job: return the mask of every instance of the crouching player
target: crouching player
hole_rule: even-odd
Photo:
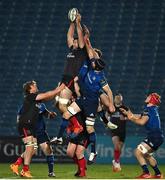
[[[69,125],[67,129],[67,133],[70,137],[70,140],[67,149],[67,155],[73,159],[78,168],[77,173],[76,171],[75,176],[80,177],[85,177],[86,175],[86,160],[84,156],[84,152],[86,147],[87,147],[88,141],[88,134],[86,130],[85,118],[82,113],[81,111],[80,113],[76,114],[76,117],[81,125],[83,126],[83,130],[78,136],[74,136],[74,126],[70,120]]]
[[[128,119],[139,125],[144,125],[146,129],[147,133],[147,137],[139,144],[135,150],[135,155],[143,171],[143,173],[139,176],[137,178],[149,179],[150,178],[163,178],[163,175],[158,168],[156,159],[153,156],[153,152],[157,150],[163,142],[164,140],[163,134],[161,128],[160,119],[157,106],[160,104],[160,96],[156,93],[150,93],[152,94],[148,95],[145,101],[146,105],[142,114],[141,115],[137,115],[133,114],[130,110],[128,111],[127,111],[122,108],[121,109],[124,114],[127,115]],[[147,160],[156,174],[152,177],[147,166],[147,161],[146,163]]]

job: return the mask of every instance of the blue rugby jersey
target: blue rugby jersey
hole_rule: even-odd
[[[144,109],[143,113],[141,114],[143,115],[147,115],[149,118],[145,125],[145,127],[147,131],[147,135],[150,136],[162,136],[163,138],[163,134],[161,128],[161,124],[159,115],[158,108],[157,106],[153,106],[147,107],[147,105]]]
[[[108,84],[104,74],[104,71],[97,71],[92,68],[91,64],[91,60],[86,60],[80,70],[79,75],[79,83],[81,94],[86,97],[90,99],[97,100],[98,100],[99,94],[100,96],[100,91],[104,85]]]

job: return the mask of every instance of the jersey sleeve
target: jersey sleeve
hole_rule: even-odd
[[[107,79],[106,80],[105,76],[102,76],[101,80],[100,78],[100,86],[103,87],[108,84]]]
[[[40,109],[40,113],[46,113],[47,111],[46,105],[43,103],[41,103]]]

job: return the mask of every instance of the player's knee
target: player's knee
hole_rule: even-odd
[[[74,157],[74,151],[73,153],[72,149],[67,149],[67,155],[72,158]]]
[[[33,154],[34,156],[37,152],[37,149],[33,149]]]
[[[76,153],[75,153],[78,159],[82,159],[84,156],[82,152],[80,151],[76,151]]]
[[[120,150],[121,148],[121,147],[120,143],[117,143],[117,141],[114,145],[114,147],[116,150]]]
[[[33,155],[35,151],[34,150],[34,145],[33,141],[29,141],[25,143],[25,152],[27,152],[32,155]]]
[[[67,111],[63,113],[63,118],[68,119],[72,116],[70,112]]]
[[[87,131],[89,134],[95,132],[94,126],[86,126]]]
[[[47,144],[46,153],[46,155],[53,155],[53,150],[51,146]]]
[[[67,106],[63,104],[60,104],[59,102],[58,107],[61,113],[65,113],[67,110]]]
[[[53,153],[52,147],[48,144],[45,142],[41,144],[40,145],[40,146],[42,150],[46,156],[48,155],[52,155]]]

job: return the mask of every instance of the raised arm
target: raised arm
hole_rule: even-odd
[[[60,85],[60,86],[50,91],[44,92],[46,93],[41,93],[36,96],[36,100],[41,101],[39,100],[43,100],[47,101],[52,99],[60,92],[64,89],[65,85],[63,84]]]
[[[86,48],[87,50],[88,55],[89,59],[94,59],[92,58],[99,59],[99,56],[98,55],[93,48],[90,41],[89,37],[85,35],[84,39]]]
[[[81,16],[82,15],[78,14],[76,20],[76,25],[78,37],[78,43],[80,48],[83,48],[85,45],[84,39],[83,32],[81,25]]]
[[[67,35],[67,39],[68,47],[70,48],[73,44],[74,36],[75,26],[73,22],[71,22],[69,27]]]

